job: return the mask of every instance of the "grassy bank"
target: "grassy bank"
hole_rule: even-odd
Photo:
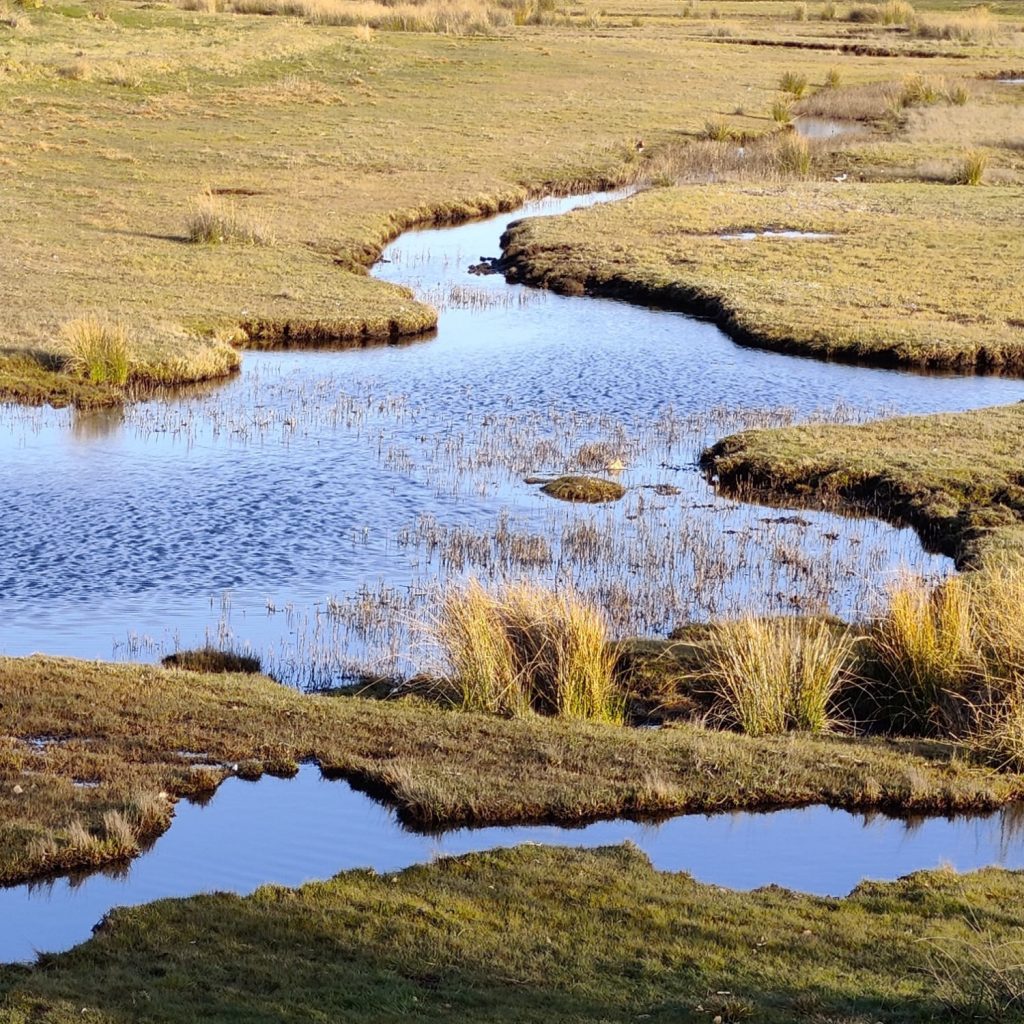
[[[622,202],[556,218],[526,220],[513,227],[505,236],[507,269],[513,278],[564,292],[608,295],[712,317],[741,343],[820,358],[896,366],[1024,373],[1024,224],[1021,186],[967,188],[918,183],[789,182],[683,186],[654,190]],[[800,232],[810,237],[786,237],[770,232]]]
[[[209,793],[231,769],[248,776],[294,770],[296,761],[315,757],[327,773],[345,777],[392,803],[407,822],[424,826],[545,821],[569,823],[611,816],[794,806],[818,801],[845,808],[946,812],[993,808],[1024,794],[1024,777],[973,766],[953,742],[864,740],[796,735],[756,738],[684,725],[656,731],[528,716],[514,720],[446,710],[421,702],[303,696],[259,675],[208,675],[129,665],[111,665],[38,657],[0,660],[0,882],[131,856],[143,840],[167,826],[173,797]]]
[[[437,862],[389,876],[357,870],[295,890],[266,887],[246,899],[223,894],[115,911],[92,941],[30,969],[0,968],[0,1021],[215,1021],[402,1020],[545,1021],[765,1022],[769,1024],[884,1021],[897,1024],[964,1018],[1008,1021],[1019,1015],[1022,875],[993,869],[962,877],[949,872],[922,873],[892,884],[864,884],[845,900],[814,899],[771,888],[745,895],[653,870],[643,855],[627,847],[582,851],[525,847]]]
[[[590,1],[568,11],[477,5],[499,15],[482,34],[457,21],[431,31],[371,31],[377,14],[391,24],[398,13],[328,5],[232,4],[228,11],[102,0],[68,5],[24,4],[0,10],[0,98],[6,117],[0,142],[8,296],[0,339],[0,396],[28,401],[101,403],[124,393],[124,387],[54,370],[63,325],[92,315],[124,324],[134,342],[136,387],[212,376],[204,348],[385,342],[431,328],[436,314],[400,288],[368,278],[366,269],[386,242],[411,224],[446,223],[510,207],[537,191],[564,191],[663,174],[665,150],[702,135],[709,118],[747,136],[775,129],[770,113],[781,75],[793,70],[820,84],[837,58],[834,50],[792,51],[774,42],[802,36],[827,47],[850,35],[880,38],[893,56],[849,56],[842,73],[848,84],[869,82],[918,70],[951,75],[957,67],[992,74],[1015,63],[1012,34],[980,44],[897,39],[887,27],[794,17],[792,5],[727,3],[718,7],[628,4],[609,14]],[[772,45],[747,46],[744,34]],[[930,57],[906,55],[924,45]]]
[[[821,425],[750,431],[723,439],[703,454],[703,466],[729,491],[758,500],[802,501],[877,515],[895,523],[914,525],[925,543],[956,558],[960,566],[979,566],[987,559],[1024,554],[1024,491],[1022,487],[1020,454],[1024,440],[1024,404],[961,413],[893,418],[855,426]]]

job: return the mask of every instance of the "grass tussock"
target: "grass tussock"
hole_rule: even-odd
[[[216,244],[234,242],[252,245],[272,245],[276,240],[272,227],[266,217],[249,210],[242,209],[234,199],[207,191],[196,198],[190,204],[186,224],[186,234],[191,243]]]
[[[750,616],[714,626],[702,645],[705,664],[699,675],[714,691],[718,699],[717,713],[726,722],[751,736],[775,735],[791,730],[820,733],[828,730],[834,723],[833,715],[836,698],[852,677],[855,660],[855,641],[849,632],[821,619],[802,620],[795,618],[766,619]]]
[[[806,95],[809,87],[808,77],[805,74],[789,71],[784,72],[779,81],[779,90],[784,93],[791,95],[794,99],[799,99]]]
[[[626,494],[626,488],[618,482],[597,477],[566,475],[549,481],[540,488],[543,493],[563,501],[595,504],[619,500]]]
[[[510,585],[498,592],[487,591],[475,580],[449,595],[430,631],[443,656],[445,673],[457,690],[464,709],[518,716],[531,712],[577,720],[584,719],[622,723],[625,704],[614,680],[614,655],[604,618],[598,610],[572,593],[559,593],[531,584]]]
[[[807,178],[811,172],[812,162],[811,146],[807,139],[793,132],[787,132],[777,142],[774,149],[775,157],[779,169],[783,175],[788,175],[800,178]]]
[[[254,674],[262,671],[261,660],[257,655],[207,646],[198,649],[178,651],[164,657],[160,662],[164,667],[206,673],[243,673]]]
[[[886,610],[876,623],[874,645],[890,684],[912,720],[932,722],[937,730],[944,733],[963,730],[971,692],[980,667],[973,628],[970,585],[961,577],[953,577],[936,586],[931,586],[921,578],[906,576],[891,589]]]
[[[94,317],[72,320],[62,326],[58,351],[66,372],[84,377],[94,384],[110,384],[121,386],[127,383],[135,360],[135,350],[127,328],[124,324],[112,322]]]
[[[981,150],[970,150],[964,154],[955,172],[954,183],[963,185],[978,186],[982,184],[989,162],[989,156]]]

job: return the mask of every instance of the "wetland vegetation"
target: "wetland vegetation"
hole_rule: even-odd
[[[236,644],[227,593],[204,646],[129,643],[164,666],[0,655],[0,883],[127,863],[171,825],[176,801],[209,796],[227,776],[292,775],[305,760],[371,794],[419,829],[808,806],[946,815],[1005,807],[1024,798],[1024,635],[1021,631],[1022,406],[978,406],[970,382],[855,371],[852,365],[1021,376],[1024,365],[1024,117],[1024,14],[1013,5],[668,0],[645,5],[355,0],[87,0],[71,5],[19,0],[0,7],[0,95],[7,299],[0,334],[0,398],[29,405],[126,406],[115,418],[170,469],[179,449],[199,465],[216,448],[242,453],[202,512],[225,523],[216,540],[244,579],[247,547],[267,545],[273,571],[354,562],[359,581],[308,612],[267,600],[267,617],[283,616],[288,654]],[[829,901],[771,888],[746,895],[656,871],[636,850],[519,849],[448,860],[381,877],[361,870],[302,887],[172,901],[112,913],[88,944],[29,966],[0,968],[0,1021],[361,1019],[825,1021],[1007,1019],[1024,1011],[1018,873],[933,871]],[[653,312],[613,351],[625,305],[579,327],[574,342],[604,381],[528,338],[554,307],[489,273],[570,295],[604,296],[710,318],[745,348],[851,364],[812,387],[813,363],[730,363],[692,327],[666,357]],[[198,508],[174,503],[163,518],[145,517],[138,468],[102,495],[124,513],[123,559],[103,574],[131,606],[138,549],[187,586],[224,557],[179,528]],[[427,335],[449,318],[494,351],[478,366],[465,348],[446,353],[456,373],[430,376],[421,349],[396,352],[416,369],[406,381],[385,361],[287,379],[256,349],[369,348]],[[527,197],[621,187],[637,194],[511,225],[498,252],[402,251],[401,232],[513,209]],[[32,474],[33,438],[88,420],[8,407],[15,476]],[[77,529],[94,542],[54,557],[56,569],[117,545],[86,484],[58,457],[55,470],[88,492]],[[333,540],[280,546],[262,479]],[[497,316],[522,317],[527,408],[493,334]],[[46,546],[11,534],[5,589],[45,569]],[[166,398],[161,387],[234,377],[224,398]],[[960,576],[882,524],[838,516],[880,517],[956,563]],[[333,515],[373,494],[374,528]],[[334,457],[363,479],[344,492],[324,469]],[[764,377],[738,402],[725,386],[748,370]],[[285,474],[293,460],[308,474],[299,501]],[[1015,394],[994,379],[976,394]],[[251,507],[222,504],[251,488]],[[639,335],[658,355],[641,366]]]

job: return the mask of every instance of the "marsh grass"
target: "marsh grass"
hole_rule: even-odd
[[[791,99],[784,97],[774,99],[771,109],[771,116],[774,121],[779,124],[788,125],[793,119],[793,111]]]
[[[915,18],[912,24],[912,33],[920,38],[966,43],[993,43],[1005,29],[987,6],[980,5],[955,14],[931,15]]]
[[[789,617],[770,619],[746,616],[734,621],[713,625],[706,640],[701,643],[705,664],[698,676],[713,689],[718,701],[717,712],[724,721],[753,736],[775,735],[791,730],[825,732],[835,724],[833,716],[836,699],[843,687],[852,680],[856,646],[850,633],[820,618],[805,620]]]
[[[190,202],[186,223],[186,233],[189,241],[193,243],[216,244],[234,242],[252,245],[272,245],[276,240],[273,230],[266,216],[240,208],[234,199],[206,191]]]
[[[784,174],[804,178],[808,177],[811,171],[812,163],[812,154],[810,145],[807,139],[794,132],[786,132],[777,142],[774,149],[774,154],[779,170]]]
[[[886,610],[876,623],[874,645],[897,701],[916,722],[930,722],[938,731],[962,733],[968,724],[969,700],[981,667],[973,630],[970,585],[961,577],[952,577],[934,588],[919,577],[906,576],[891,588]]]
[[[59,357],[67,372],[85,377],[94,384],[112,384],[120,387],[127,383],[135,360],[135,348],[125,325],[94,317],[88,317],[67,322],[62,325],[58,349]]]
[[[207,673],[258,673],[262,671],[261,659],[256,655],[246,652],[207,646],[191,650],[178,651],[164,657],[160,663],[165,667]]]
[[[989,157],[985,152],[978,150],[969,150],[962,157],[955,171],[953,180],[955,184],[974,186],[978,186],[982,184],[989,162]]]
[[[597,477],[574,475],[565,475],[545,483],[541,488],[543,493],[563,501],[596,504],[619,500],[626,494],[626,488],[615,481]]]
[[[972,915],[965,920],[967,935],[953,934],[940,938],[933,935],[925,938],[926,960],[925,972],[933,982],[935,995],[953,1017],[958,1020],[1001,1022],[1020,1019],[1024,1014],[1024,942],[1016,938],[996,937]]]
[[[614,681],[615,656],[604,617],[596,608],[571,593],[560,594],[535,584],[512,584],[492,593],[473,579],[465,587],[448,593],[437,620],[429,624],[428,630],[443,656],[446,674],[460,694],[460,702],[465,709],[520,716],[531,711],[563,718],[622,723],[626,704]]]
[[[807,92],[809,85],[807,76],[802,73],[798,73],[790,71],[784,72],[779,81],[779,90],[790,95],[796,99],[802,98]]]
[[[425,0],[405,2],[378,2],[374,0],[228,0],[228,10],[240,14],[282,15],[301,18],[313,25],[353,27],[363,31],[372,30],[468,35],[484,34],[513,25],[540,25],[552,23],[556,17],[551,0],[539,0],[535,3],[504,4],[478,0]],[[203,5],[214,0],[185,0],[185,2]]]

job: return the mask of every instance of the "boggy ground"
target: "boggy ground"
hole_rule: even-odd
[[[266,887],[245,898],[220,894],[115,911],[92,940],[65,955],[46,957],[36,968],[0,968],[0,1020],[10,1024],[32,1021],[240,1021],[255,1022],[460,1020],[506,1022],[733,1022],[865,1024],[948,1020],[950,1006],[966,1019],[1016,1020],[1018,1005],[1006,1001],[1018,977],[1022,934],[1014,908],[1024,896],[1024,874],[991,870],[961,877],[949,872],[921,873],[891,884],[865,883],[843,901],[808,897],[773,888],[745,894],[697,883],[686,875],[658,874],[641,854],[627,846],[589,851],[529,847],[449,859],[386,876],[357,870],[294,890]]]
[[[573,190],[667,173],[659,153],[701,134],[708,118],[724,118],[731,130],[754,135],[775,129],[769,114],[781,74],[792,69],[819,83],[840,54],[847,83],[866,83],[917,71],[994,73],[1013,64],[1013,35],[980,44],[917,38],[896,27],[820,20],[816,6],[762,3],[624,5],[608,15],[593,4],[510,15],[486,34],[463,36],[339,27],[297,5],[248,5],[301,17],[189,11],[164,3],[88,0],[70,5],[26,2],[0,10],[0,100],[6,113],[0,136],[5,257],[4,321],[0,333],[0,396],[33,402],[100,404],[124,397],[125,388],[59,372],[60,325],[92,315],[125,324],[134,351],[127,390],[223,374],[238,364],[230,345],[366,343],[422,332],[435,324],[435,313],[404,290],[372,279],[364,272],[384,243],[409,225],[452,221],[509,207],[532,192]],[[201,210],[230,236],[220,244],[188,241]]]
[[[315,758],[326,773],[344,777],[393,804],[408,823],[433,827],[542,821],[569,823],[614,816],[656,816],[680,812],[793,806],[817,802],[853,809],[881,808],[910,812],[952,812],[993,808],[1024,795],[1024,777],[974,766],[957,743],[902,740],[864,740],[798,735],[760,739],[683,724],[659,730],[622,728],[529,716],[513,719],[445,710],[429,703],[301,695],[261,675],[210,675],[153,668],[34,657],[0,660],[0,883],[129,857],[170,823],[171,797],[210,793],[232,767],[244,776],[293,771],[298,760]]]
[[[743,432],[721,440],[703,454],[703,466],[728,491],[753,498],[833,505],[914,525],[925,542],[954,557],[962,567],[982,567],[987,561],[1024,556],[1024,403],[954,414],[900,417],[854,426],[814,425]]]

